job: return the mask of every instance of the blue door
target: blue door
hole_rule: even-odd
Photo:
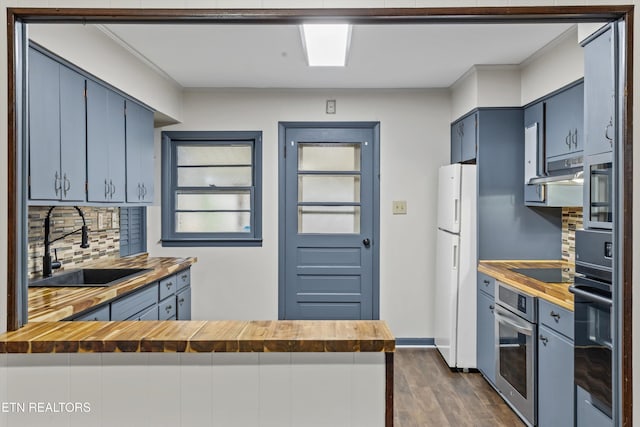
[[[287,124],[280,126],[281,151],[284,157],[281,167],[281,183],[280,278],[280,317],[286,319],[378,319],[378,191],[378,123],[340,124],[328,123]]]

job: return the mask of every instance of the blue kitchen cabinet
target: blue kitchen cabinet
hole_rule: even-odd
[[[578,156],[582,153],[584,144],[584,84],[580,82],[567,88],[545,100],[545,133],[547,170],[551,170],[548,163]]]
[[[178,292],[176,295],[177,309],[177,320],[191,320],[191,287],[186,287]]]
[[[477,137],[477,111],[458,120],[451,125],[451,163],[465,163],[474,161],[476,159]]]
[[[611,24],[584,45],[584,78],[585,118],[586,122],[585,131],[585,155],[591,155],[598,154],[612,151],[615,138],[615,125],[616,121],[615,112],[615,86],[614,69],[616,61],[615,50],[615,26]]]
[[[88,202],[125,202],[125,116],[124,112],[125,100],[121,95],[93,81],[87,81],[87,162],[88,184]]]
[[[538,427],[574,426],[574,356],[573,352],[574,346],[573,341],[543,324],[538,329]]]
[[[540,176],[542,172],[540,165],[544,165],[544,140],[543,136],[544,126],[544,105],[542,101],[529,106],[524,109],[525,145],[527,144],[526,139],[526,132],[530,132],[535,135],[534,141],[531,148],[525,146],[525,150],[529,149],[535,152],[535,156],[527,158],[525,153],[525,160],[533,163],[525,166],[525,171],[529,170],[537,176]],[[525,205],[534,206],[545,206],[545,186],[542,184],[528,184],[528,180],[532,176],[525,176],[524,189],[524,195]]]
[[[495,328],[494,305],[494,297],[484,292],[484,288],[481,277],[479,276],[477,299],[477,365],[478,369],[490,383],[495,384],[495,372],[496,368],[495,347]]]
[[[146,204],[153,202],[154,192],[154,141],[153,112],[132,101],[126,100],[126,199],[127,203]]]
[[[85,105],[85,77],[31,47],[29,51],[29,199],[34,200],[67,201],[85,201],[86,164],[84,160],[86,148]]]

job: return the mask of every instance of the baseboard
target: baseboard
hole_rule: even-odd
[[[396,347],[433,347],[435,344],[434,338],[395,338]]]

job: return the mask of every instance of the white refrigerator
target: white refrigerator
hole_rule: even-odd
[[[435,345],[450,368],[462,369],[476,368],[476,311],[477,255],[476,235],[477,211],[476,165],[452,164],[439,168],[436,264],[434,314]]]

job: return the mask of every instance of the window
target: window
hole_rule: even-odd
[[[260,246],[262,241],[261,226],[261,178],[262,132],[175,131],[162,133],[162,246]]]

